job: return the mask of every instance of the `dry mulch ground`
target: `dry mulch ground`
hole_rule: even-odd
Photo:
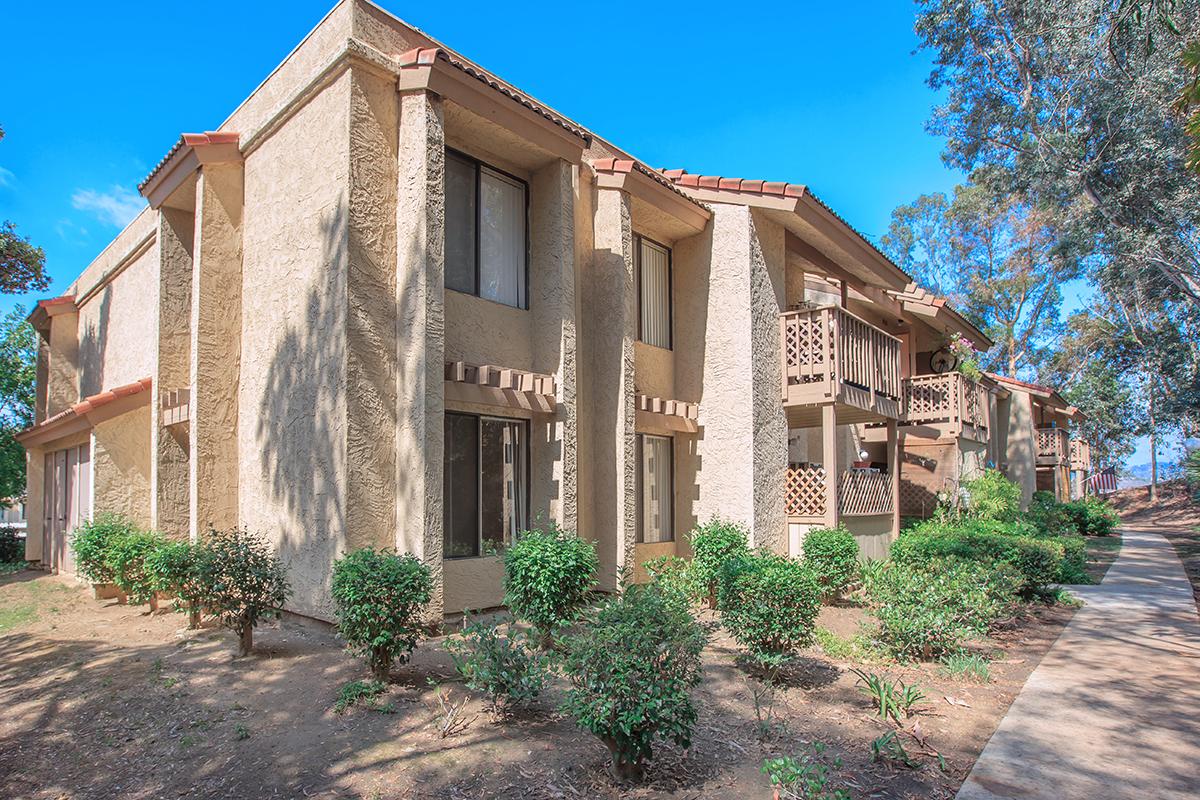
[[[288,622],[256,631],[256,657],[232,660],[233,635],[217,628],[186,632],[183,616],[94,600],[87,589],[57,577],[27,570],[0,580],[0,798],[425,798],[771,798],[771,791],[759,769],[764,757],[799,753],[809,741],[822,740],[844,764],[836,773],[855,798],[951,798],[1024,681],[1073,613],[1070,608],[1035,606],[980,648],[993,657],[991,684],[965,684],[940,675],[937,665],[872,664],[867,669],[920,684],[928,695],[927,708],[918,718],[923,747],[909,734],[900,735],[920,766],[914,770],[872,760],[870,741],[891,728],[874,717],[849,668],[862,665],[810,651],[777,697],[771,734],[761,742],[751,682],[735,661],[736,647],[718,631],[705,656],[705,680],[695,696],[700,716],[690,751],[659,745],[644,786],[620,787],[608,780],[604,747],[555,710],[565,688],[561,680],[535,708],[503,723],[492,722],[479,700],[453,680],[453,669],[437,641],[424,642],[412,663],[395,669],[384,712],[358,707],[340,716],[331,709],[339,687],[366,674],[327,630],[310,623]],[[467,730],[445,739],[437,736],[435,683],[455,702],[466,700]],[[859,607],[824,608],[819,624],[847,638],[856,633],[865,612]],[[933,752],[946,759],[943,773]]]

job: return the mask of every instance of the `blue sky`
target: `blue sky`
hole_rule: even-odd
[[[912,3],[894,1],[861,3],[850,17],[843,6],[805,3],[749,4],[732,9],[728,4],[609,3],[598,16],[576,5],[526,3],[516,15],[512,5],[385,1],[382,6],[653,165],[704,173],[805,183],[873,240],[885,233],[892,209],[924,192],[951,190],[964,176],[943,167],[940,142],[923,128],[937,97],[924,83],[931,62],[915,49]],[[238,5],[234,25],[226,13],[206,13],[184,3],[21,3],[5,10],[9,32],[0,55],[0,73],[10,77],[0,111],[0,218],[16,222],[20,232],[45,249],[55,294],[73,279],[143,204],[135,187],[183,131],[214,129],[327,12],[333,0],[270,0]],[[3,296],[0,311],[35,299]],[[1078,306],[1078,289],[1072,287],[1068,307]]]

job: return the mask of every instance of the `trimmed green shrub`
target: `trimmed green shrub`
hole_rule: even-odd
[[[751,660],[763,668],[776,669],[792,658],[798,649],[809,645],[813,640],[813,631],[821,602],[821,588],[811,570],[801,562],[765,552],[755,552],[750,555],[724,564],[719,584],[718,607],[723,625],[746,650]]]
[[[93,583],[100,584],[113,583],[114,576],[108,564],[107,553],[109,543],[112,539],[127,535],[137,530],[133,522],[122,516],[110,513],[103,513],[77,527],[71,539],[71,546],[74,553],[77,572]]]
[[[367,547],[346,554],[333,563],[332,589],[339,634],[357,654],[365,657],[375,680],[386,682],[393,662],[406,663],[420,638],[423,624],[422,611],[431,598],[433,585],[429,567],[410,554],[398,555],[394,552]]]
[[[594,543],[552,525],[548,531],[530,531],[523,533],[503,552],[505,603],[516,616],[533,624],[546,644],[555,632],[574,621],[596,582],[598,560]]]
[[[25,555],[25,540],[19,537],[16,528],[8,525],[0,525],[0,563],[5,564],[23,562]]]
[[[278,617],[283,604],[290,593],[285,567],[262,536],[242,529],[233,528],[225,531],[210,529],[200,542],[203,552],[199,560],[198,584],[202,587],[206,607],[217,616],[221,624],[239,635],[238,656],[250,655],[253,644],[253,629],[261,618]]]
[[[132,603],[139,604],[150,602],[154,595],[155,589],[153,576],[144,569],[144,561],[148,555],[163,544],[164,540],[161,534],[135,529],[124,534],[111,537],[107,541],[105,552],[105,565],[112,577],[112,582],[126,594]]]
[[[698,591],[707,593],[711,606],[715,605],[717,585],[723,565],[728,561],[749,555],[749,532],[743,525],[715,518],[694,528],[690,536],[693,557],[692,562],[693,580]]]
[[[495,622],[477,620],[464,627],[461,637],[449,639],[445,645],[457,670],[468,687],[488,694],[494,716],[503,716],[515,707],[527,704],[537,698],[550,678],[550,660],[538,648],[537,643],[526,633],[510,625],[505,636],[501,634]]]
[[[1063,556],[1060,566],[1058,582],[1065,584],[1089,584],[1094,583],[1086,569],[1087,560],[1086,541],[1080,535],[1066,535],[1051,540],[1063,548]]]
[[[1072,517],[1076,531],[1080,534],[1094,536],[1104,536],[1111,535],[1116,529],[1120,521],[1119,513],[1106,501],[1093,497],[1088,497],[1064,505],[1064,509]]]
[[[644,567],[651,581],[655,583],[665,591],[676,593],[686,600],[690,600],[696,593],[694,574],[691,563],[686,559],[675,556],[668,555],[658,557],[645,563]]]
[[[681,598],[653,584],[631,586],[621,595],[605,602],[578,634],[565,638],[564,670],[571,683],[563,707],[581,727],[597,736],[612,754],[611,773],[620,780],[640,780],[644,763],[652,757],[652,744],[657,740],[668,740],[687,748],[697,713],[689,693],[701,680],[701,654],[707,638],[706,628],[693,619]]]
[[[143,569],[149,578],[153,591],[174,595],[174,610],[189,614],[189,628],[199,628],[201,607],[205,590],[201,582],[201,566],[199,562],[205,551],[201,548],[186,541],[167,540],[145,555]]]
[[[1053,537],[1070,535],[1079,532],[1075,514],[1070,504],[1059,503],[1052,493],[1044,491],[1034,492],[1028,512],[1028,521],[1037,528],[1040,535]]]
[[[805,536],[803,542],[803,563],[809,568],[821,587],[823,599],[835,598],[841,595],[858,574],[858,545],[852,534],[842,526],[833,529],[821,528],[810,530]]]
[[[1021,490],[1019,485],[1005,477],[1001,472],[995,469],[987,469],[977,478],[961,482],[966,494],[966,514],[971,517],[1004,521],[1014,521],[1020,516]]]
[[[934,522],[907,530],[892,544],[891,559],[900,563],[919,565],[938,559],[950,557],[987,563],[998,563],[1010,565],[1022,578],[1020,592],[1027,597],[1044,593],[1052,583],[1057,582],[1063,557],[1063,546],[1054,539],[1040,539],[1026,534],[1033,529],[1028,525],[999,523],[989,520],[966,520],[949,526]]]
[[[950,558],[938,558],[923,563],[887,562],[867,574],[865,586],[878,626],[877,635],[880,643],[898,659],[930,659],[959,651],[966,639],[986,633],[990,626],[1012,608],[1021,579],[1006,565]]]

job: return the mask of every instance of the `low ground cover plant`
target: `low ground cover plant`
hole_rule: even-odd
[[[763,760],[761,770],[767,777],[776,793],[776,797],[782,800],[850,800],[850,795],[844,788],[831,788],[832,772],[841,768],[842,764],[840,758],[834,758],[828,763],[825,754],[826,746],[823,742],[813,741],[807,750],[795,758],[788,756]]]
[[[915,684],[907,684],[901,680],[891,681],[875,673],[869,673],[856,668],[851,670],[857,676],[860,692],[870,698],[878,716],[884,720],[891,719],[899,724],[914,714],[917,707],[926,697],[921,687]]]
[[[209,530],[199,543],[204,551],[200,564],[199,582],[203,589],[205,606],[218,618],[222,625],[238,635],[240,656],[250,655],[253,644],[253,630],[260,619],[278,617],[282,606],[290,592],[285,567],[262,536],[246,530],[235,528],[223,531]]]
[[[353,551],[336,560],[333,568],[332,589],[339,634],[355,652],[365,658],[375,680],[386,682],[393,663],[406,663],[421,637],[424,620],[424,608],[431,598],[433,585],[429,567],[410,554],[399,555],[392,551],[367,547]]]
[[[469,688],[487,694],[493,715],[500,718],[518,707],[529,704],[540,695],[549,679],[551,666],[550,660],[538,647],[538,643],[524,631],[511,625],[503,632],[495,621],[475,620],[465,626],[460,637],[451,638],[445,644],[457,671]]]
[[[991,679],[988,660],[977,653],[952,653],[942,659],[941,673],[956,680],[984,683],[989,683]]]
[[[548,645],[552,636],[558,631],[575,621],[596,582],[598,559],[594,543],[551,525],[548,531],[526,531],[503,553],[505,604],[518,618],[528,621],[537,628],[544,645]]]
[[[693,529],[691,536],[693,556],[691,567],[693,581],[698,592],[707,596],[710,607],[715,607],[717,599],[717,583],[726,562],[748,556],[750,552],[748,529],[737,523],[715,518]]]
[[[378,698],[387,691],[386,683],[373,680],[356,680],[342,686],[334,705],[334,709],[337,714],[342,714],[350,708],[361,703],[372,709],[387,712],[393,710],[389,706],[379,704]]]
[[[811,570],[801,562],[766,552],[758,551],[725,563],[719,583],[718,606],[722,624],[746,651],[750,661],[757,667],[776,671],[796,655],[796,651],[812,643],[816,617],[820,610],[821,588]]]
[[[672,741],[683,748],[689,746],[697,713],[689,693],[701,680],[701,654],[708,632],[692,617],[686,604],[677,596],[652,583],[630,586],[624,593],[603,603],[578,633],[564,638],[564,670],[571,683],[563,708],[584,728],[600,738],[612,755],[611,773],[619,780],[640,780],[656,740]]]
[[[1015,603],[1021,579],[1005,564],[950,558],[937,558],[917,563],[891,560],[866,573],[866,589],[878,627],[875,634],[882,645],[898,660],[928,660],[959,651],[968,639],[985,634],[994,623],[1008,614]]]
[[[111,540],[135,532],[138,528],[133,522],[118,514],[104,513],[83,523],[76,528],[71,540],[77,571],[91,582],[97,584],[108,584],[113,582],[114,576],[108,561],[108,548]]]
[[[803,561],[820,585],[823,599],[827,601],[841,596],[858,575],[858,545],[852,534],[843,527],[834,528],[819,528],[811,530],[805,535],[803,542]]]
[[[153,590],[174,596],[174,610],[188,613],[190,628],[194,629],[199,627],[204,595],[204,588],[201,582],[202,569],[199,561],[206,551],[188,541],[161,541],[157,547],[146,554],[142,567],[149,578]]]

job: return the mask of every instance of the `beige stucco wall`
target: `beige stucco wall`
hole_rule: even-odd
[[[1036,488],[1036,436],[1034,428],[1031,398],[1029,394],[1014,388],[1007,404],[1007,419],[1005,429],[1005,447],[1008,477],[1020,485],[1022,490],[1022,508],[1026,508]]]
[[[151,471],[150,426],[150,407],[145,405],[94,426],[91,439],[93,480],[92,513],[116,513],[128,517],[140,526],[150,527],[150,475]]]
[[[157,320],[158,251],[156,246],[151,246],[133,260],[110,282],[79,307],[79,336],[80,396],[88,396],[119,386],[135,382],[154,373],[155,348]]]
[[[443,563],[444,585],[444,609],[447,614],[498,607],[503,604],[503,562],[500,556],[487,556],[478,558],[448,559]]]

